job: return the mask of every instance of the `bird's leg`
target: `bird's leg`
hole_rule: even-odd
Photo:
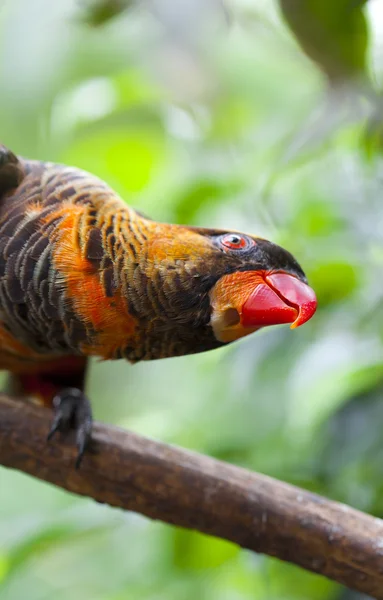
[[[43,364],[37,364],[27,372],[12,374],[8,383],[8,389],[15,395],[34,399],[53,410],[54,415],[48,436],[48,440],[52,439],[56,432],[67,433],[74,431],[78,453],[75,467],[78,468],[91,439],[92,423],[92,412],[90,402],[84,391],[88,359],[84,357],[75,357],[69,356],[59,358]]]
[[[64,388],[54,396],[53,403],[54,417],[50,431],[48,435],[48,440],[51,440],[54,435],[57,431],[64,433],[74,429],[76,436],[76,443],[78,451],[76,462],[76,468],[79,468],[85,451],[90,441],[93,421],[90,402],[86,395],[78,388]]]

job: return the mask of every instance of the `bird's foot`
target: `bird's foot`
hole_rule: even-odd
[[[76,388],[65,388],[58,393],[53,399],[54,417],[50,431],[48,435],[50,441],[57,431],[64,433],[74,429],[76,436],[76,444],[78,451],[75,467],[79,468],[85,451],[89,443],[91,436],[93,420],[91,406],[88,398],[82,391]]]

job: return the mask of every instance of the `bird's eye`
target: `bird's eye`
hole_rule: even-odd
[[[233,250],[242,250],[248,248],[253,245],[254,245],[254,241],[246,236],[241,235],[239,234],[233,233],[231,234],[227,234],[223,235],[220,239],[220,243],[226,248]]]

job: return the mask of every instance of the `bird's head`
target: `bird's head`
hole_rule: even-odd
[[[217,236],[214,241],[219,251],[225,255],[230,255],[230,262],[237,262],[237,269],[231,269],[219,278],[210,292],[211,310],[211,325],[217,340],[224,342],[229,342],[244,336],[263,327],[288,323],[295,328],[307,322],[316,311],[317,303],[314,291],[308,286],[306,277],[301,267],[291,254],[279,246],[264,239],[238,233],[224,233]]]
[[[314,315],[317,305],[315,293],[309,286],[303,270],[291,254],[279,246],[267,240],[242,233],[198,228],[171,226],[170,229],[162,230],[152,239],[150,254],[162,277],[164,306],[170,301],[178,323],[191,326],[190,314],[194,320],[194,329],[202,325],[209,329],[217,346],[234,341],[263,327],[289,323],[293,329],[308,321]]]

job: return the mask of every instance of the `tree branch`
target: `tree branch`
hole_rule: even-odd
[[[288,484],[200,455],[165,445],[113,427],[99,424],[95,425],[91,451],[85,455],[80,471],[74,470],[75,448],[67,441],[46,442],[51,415],[49,410],[0,395],[0,464],[23,471],[74,493],[91,497],[98,501],[129,510],[179,526],[194,529],[232,541],[245,548],[277,557],[326,576],[351,588],[371,595],[379,600],[383,600],[383,521]]]

